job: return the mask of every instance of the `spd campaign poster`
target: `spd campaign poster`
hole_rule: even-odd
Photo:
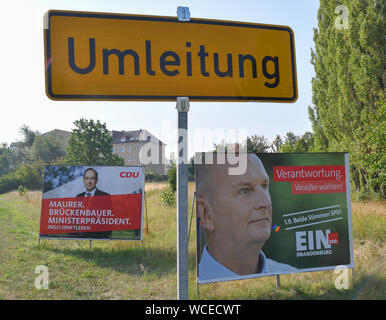
[[[97,239],[116,240],[142,240],[143,210],[145,174],[143,167],[91,166],[62,166],[50,165],[45,167],[44,174],[44,181],[41,212],[40,233],[39,238]]]
[[[214,156],[212,164],[196,164],[197,259],[197,283],[204,283],[242,279],[283,274],[334,269],[338,266],[353,268],[353,246],[350,193],[349,160],[347,153],[289,153],[245,154],[247,167],[243,174],[229,175],[229,168],[236,165],[229,165],[225,157],[225,162],[219,163],[219,155]]]

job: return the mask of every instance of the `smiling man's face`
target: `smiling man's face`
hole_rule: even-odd
[[[84,173],[83,181],[84,179],[84,185],[87,191],[88,192],[92,191],[95,188],[98,181],[98,179],[96,174],[97,173],[92,170],[89,170]]]
[[[213,184],[212,207],[214,214],[214,230],[217,239],[227,239],[231,238],[233,242],[239,246],[247,246],[254,245],[259,242],[263,243],[270,238],[272,219],[272,205],[269,190],[269,178],[260,159],[255,154],[249,154],[247,170],[244,175],[227,175],[227,166],[223,165],[213,167]]]

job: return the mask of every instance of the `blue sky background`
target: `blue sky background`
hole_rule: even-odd
[[[200,0],[185,1],[167,0],[160,1],[150,0],[133,1],[128,0],[15,0],[2,3],[2,17],[0,21],[2,44],[0,52],[1,76],[1,93],[0,142],[10,143],[21,139],[19,128],[24,124],[43,133],[56,128],[71,131],[74,121],[80,118],[99,120],[107,125],[108,130],[129,130],[146,129],[157,136],[167,144],[166,156],[175,151],[177,143],[174,136],[177,124],[177,114],[174,102],[89,102],[51,101],[45,95],[43,24],[43,14],[50,9],[123,13],[168,16],[176,16],[177,6],[189,6],[191,18],[203,18],[283,25],[289,26],[294,30],[298,85],[298,100],[294,103],[273,103],[251,102],[246,103],[226,102],[191,102],[189,114],[189,136],[193,138],[199,130],[247,130],[247,136],[255,134],[263,135],[271,142],[277,134],[284,136],[289,130],[300,136],[306,131],[311,131],[311,124],[308,118],[307,107],[312,104],[312,91],[311,80],[314,74],[313,67],[310,62],[310,50],[313,45],[313,28],[317,26],[317,12],[320,1],[312,0],[239,0],[235,1],[227,0],[210,1]],[[190,141],[189,154],[205,150],[199,149]]]

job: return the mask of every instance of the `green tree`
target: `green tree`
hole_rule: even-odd
[[[98,119],[96,122],[82,118],[82,119],[74,121],[75,128],[72,133],[66,153],[65,161],[67,164],[78,165],[123,165],[124,163],[123,159],[112,153],[112,143],[113,139],[110,135],[106,127],[106,124],[102,124]]]
[[[362,175],[358,175],[358,170],[354,171],[354,178],[359,185],[365,183],[368,190],[385,198],[386,180],[386,174],[385,170],[386,166],[386,148],[385,144],[386,138],[386,101],[384,100],[379,102],[379,112],[370,115],[366,130],[368,134],[364,142],[368,152],[364,155],[355,155],[351,156],[358,162],[357,167],[366,168]]]
[[[21,182],[19,183],[29,189],[35,190],[43,188],[42,187],[43,181],[44,163],[40,161],[36,161],[31,164],[26,165],[22,165],[18,170],[16,170],[14,174],[17,180]]]
[[[52,161],[62,157],[65,155],[65,149],[56,137],[52,136],[45,137],[43,136],[39,136],[35,138],[33,143],[31,147],[31,156],[33,160],[41,160],[46,163],[50,163]]]
[[[174,164],[172,164],[171,167],[168,172],[168,180],[169,188],[174,192],[176,192],[177,183],[177,179],[176,176],[177,172],[176,165]]]
[[[294,148],[294,152],[309,152],[313,150],[314,141],[313,134],[310,132],[306,132],[301,136],[295,144]]]
[[[26,147],[22,145],[18,145],[14,148],[10,148],[5,142],[0,147],[0,176],[13,172],[25,164],[30,164],[30,151]]]
[[[283,143],[282,139],[280,135],[276,135],[276,136],[272,143],[270,147],[271,147],[272,152],[277,153],[279,153],[282,147]]]
[[[10,170],[11,172],[12,164],[12,156],[11,151],[7,145],[6,143],[3,143],[0,148],[0,176],[9,172]]]
[[[362,192],[372,190],[384,194],[384,186],[379,180],[379,172],[371,169],[373,159],[377,159],[379,155],[379,150],[385,150],[385,139],[375,144],[377,132],[386,119],[378,117],[385,99],[385,71],[384,36],[385,24],[384,20],[385,8],[384,2],[380,0],[321,0],[318,12],[318,28],[314,30],[315,50],[311,51],[311,60],[315,70],[315,76],[312,81],[313,95],[313,106],[309,108],[309,117],[311,121],[314,133],[315,151],[350,151],[351,172],[352,180],[355,187]],[[342,12],[335,13],[336,8],[340,5],[347,7],[348,19],[347,28],[342,28],[336,23],[342,16]]]
[[[29,128],[29,126],[25,125],[23,125],[19,130],[23,137],[22,145],[28,148],[28,149],[31,148],[32,145],[36,137],[41,134],[37,131],[34,131]]]
[[[40,135],[39,131],[34,131],[27,126],[28,125],[24,125],[20,127],[19,131],[22,136],[22,140],[17,142],[13,144],[12,148],[10,148],[10,156],[12,160],[12,170],[19,168],[23,164],[30,164],[32,160],[31,158],[31,154],[30,150],[33,143],[36,137]]]
[[[267,152],[271,147],[271,145],[267,139],[263,136],[256,135],[252,135],[242,142],[240,143],[226,143],[223,139],[220,143],[212,145],[214,148],[213,152],[231,152],[229,151],[236,152],[242,152],[246,149],[248,153],[262,153]]]
[[[38,190],[42,188],[43,182],[43,178],[44,164],[40,161],[35,161],[31,164],[21,164],[19,168],[14,171],[6,173],[0,177],[0,193],[8,192],[8,191],[16,189],[21,185],[29,189],[34,190]]]
[[[262,153],[267,152],[268,149],[269,151],[270,145],[267,139],[263,136],[254,135],[250,137],[247,137],[247,152],[252,153]]]
[[[23,164],[27,164],[31,163],[31,156],[30,149],[23,145],[18,145],[13,149],[11,151],[11,156],[13,160],[13,167],[16,168]]]
[[[168,172],[168,188],[164,191],[161,194],[161,201],[164,205],[169,206],[174,206],[176,202],[176,198],[177,180],[177,171],[176,164],[172,163],[171,167]]]
[[[281,152],[293,152],[302,153],[309,152],[313,151],[314,147],[314,140],[313,133],[309,132],[305,132],[301,137],[296,136],[292,134],[293,135],[290,135],[291,139],[286,141],[286,142],[282,147]]]
[[[280,152],[285,153],[295,152],[294,149],[294,148],[300,137],[295,135],[293,132],[287,132],[284,138],[284,142],[281,147]]]

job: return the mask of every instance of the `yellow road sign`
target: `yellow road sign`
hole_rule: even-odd
[[[63,11],[47,11],[45,31],[46,85],[47,96],[55,100],[144,100],[163,101],[174,100],[180,96],[186,96],[193,101],[253,101],[294,102],[297,98],[297,85],[294,34],[290,27],[218,20],[196,19],[182,22],[173,17]]]

